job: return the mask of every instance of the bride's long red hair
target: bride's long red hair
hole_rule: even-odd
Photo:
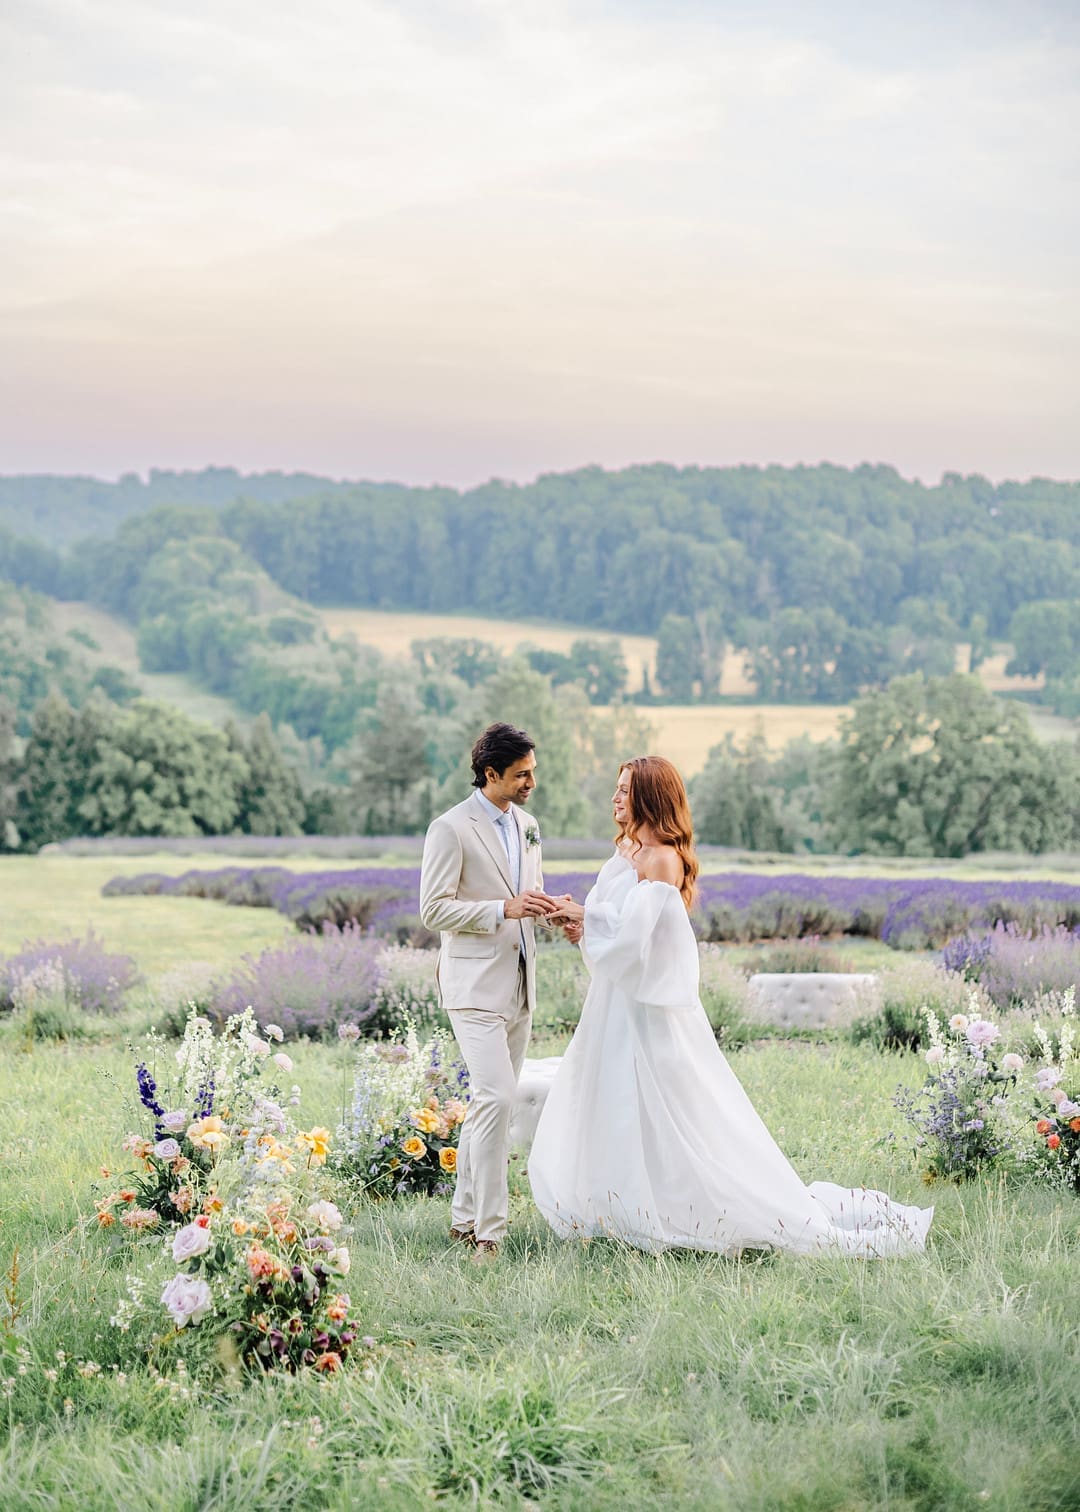
[[[639,830],[646,826],[660,843],[673,846],[683,864],[683,879],[679,890],[688,911],[693,906],[696,880],[700,869],[694,848],[692,822],[686,789],[680,774],[674,764],[662,757],[646,756],[625,761],[618,771],[629,775],[629,822],[619,829],[616,840],[628,839],[634,847],[640,847]]]

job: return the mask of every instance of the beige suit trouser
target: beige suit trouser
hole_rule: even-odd
[[[469,1074],[470,1099],[458,1146],[457,1178],[452,1208],[453,1227],[473,1231],[478,1240],[501,1242],[506,1235],[508,1214],[508,1132],[519,1077],[529,1039],[531,1025],[523,962],[513,998],[504,1011],[485,1009],[454,1009],[448,1015]]]

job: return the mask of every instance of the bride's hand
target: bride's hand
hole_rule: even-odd
[[[578,924],[584,920],[585,910],[583,906],[575,901],[571,895],[567,894],[555,900],[556,907],[548,916],[547,922],[554,924],[565,925],[569,923]]]

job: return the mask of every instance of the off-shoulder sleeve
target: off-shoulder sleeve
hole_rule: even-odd
[[[621,903],[589,896],[585,906],[585,931],[581,946],[592,975],[607,979],[636,1001],[661,1007],[686,1007],[698,1001],[699,963],[695,937],[678,890],[667,883],[644,881],[630,887]]]

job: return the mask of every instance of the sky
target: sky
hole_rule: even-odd
[[[0,472],[119,473],[214,464],[462,486],[589,465],[883,462],[931,483],[948,470],[1000,478],[1080,478],[1080,4],[1066,0],[441,0],[0,0]]]

